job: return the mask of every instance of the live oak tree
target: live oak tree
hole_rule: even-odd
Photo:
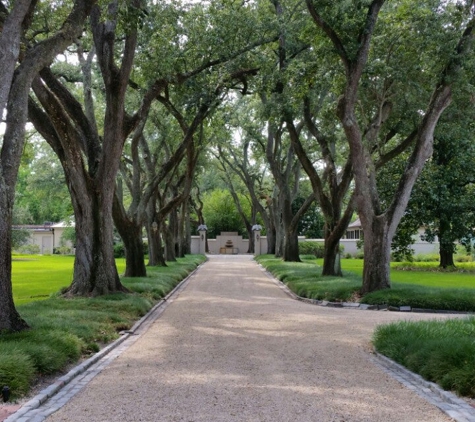
[[[0,246],[0,331],[18,331],[27,327],[26,323],[18,314],[13,304],[11,277],[11,228],[15,186],[23,148],[27,118],[29,92],[33,80],[41,69],[51,63],[56,55],[64,51],[82,32],[84,22],[94,2],[87,0],[77,0],[65,19],[55,31],[44,35],[42,40],[37,42],[26,33],[32,22],[34,12],[37,5],[37,1],[18,0],[9,11],[4,2],[0,3],[2,26],[0,42],[0,106],[3,113],[6,109],[6,127],[1,145],[0,158],[0,233],[1,241]]]
[[[137,43],[137,27],[140,15],[140,1],[131,3],[129,25],[125,31],[123,43],[117,41],[117,21],[119,10],[117,2],[110,2],[108,17],[104,20],[100,6],[94,6],[91,15],[91,31],[105,95],[105,109],[102,124],[102,136],[98,131],[92,115],[86,111],[63,82],[48,68],[43,69],[33,85],[34,91],[39,103],[30,100],[30,117],[36,128],[52,147],[62,163],[73,205],[76,231],[76,251],[73,280],[68,290],[69,295],[97,295],[126,290],[120,282],[113,254],[113,224],[111,219],[116,177],[123,146],[128,134],[132,132],[150,106],[153,97],[151,93],[144,99],[138,111],[131,117],[125,111],[125,99]],[[86,98],[86,110],[91,106]],[[121,56],[117,65],[116,54]],[[155,86],[150,90],[154,92],[159,88]]]
[[[329,7],[325,2],[306,0],[307,8],[319,33],[329,42],[340,59],[343,77],[336,112],[349,145],[355,181],[355,202],[364,232],[364,264],[362,293],[390,287],[389,266],[391,242],[408,202],[412,188],[425,163],[432,153],[433,134],[439,118],[451,102],[453,85],[461,72],[461,61],[470,51],[474,22],[468,7],[463,20],[460,5],[435,1],[419,2],[412,10],[417,19],[412,21],[406,10],[414,3],[404,1],[388,4],[383,13],[384,0],[352,4],[346,2]],[[387,208],[383,209],[376,185],[376,168],[410,146],[411,150],[407,164],[399,179],[394,195]],[[419,43],[423,44],[424,55],[429,61],[422,63],[412,49]],[[407,90],[415,86],[419,91],[409,98]],[[410,125],[405,124],[404,114],[412,113]],[[411,86],[406,82],[412,75],[416,78]],[[404,43],[411,36],[411,47]],[[381,23],[376,26],[381,13]]]
[[[473,142],[473,109],[464,105],[472,103],[471,93],[455,92],[455,103],[442,118],[434,134],[434,155],[429,159],[413,189],[408,206],[399,226],[393,241],[393,252],[405,258],[412,259],[412,250],[413,236],[422,228],[422,239],[431,242],[438,240],[439,245],[440,267],[445,268],[455,265],[454,256],[458,244],[462,244],[470,250],[472,246],[475,211],[473,200],[475,182],[473,170],[475,159],[475,146]],[[391,184],[394,180],[394,174],[399,173],[407,158],[403,156],[384,168],[378,176],[378,187],[384,199],[388,190],[391,194]]]

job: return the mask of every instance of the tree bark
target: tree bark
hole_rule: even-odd
[[[439,250],[440,260],[439,267],[444,268],[451,267],[455,267],[454,258],[453,259],[454,249],[454,243],[446,238],[450,236],[450,222],[446,220],[444,216],[439,217],[439,228],[438,232],[439,242]]]
[[[342,273],[340,257],[340,238],[336,236],[326,236],[324,240],[324,252],[323,261],[322,276],[342,276]]]
[[[176,219],[174,215],[176,213],[171,212],[169,216],[169,221],[168,226],[165,222],[162,226],[164,235],[165,243],[165,260],[168,262],[176,262],[176,239],[175,235],[176,223]]]
[[[150,201],[147,207],[147,228],[149,247],[149,259],[148,266],[158,266],[165,267],[167,266],[164,257],[164,252],[161,237],[161,225],[158,219],[156,211],[156,197],[153,197]]]
[[[105,206],[107,202],[102,197],[106,196],[99,190],[95,190],[95,194],[89,193],[88,198],[83,198],[80,205],[76,202],[76,198],[72,198],[75,212],[76,246],[73,281],[65,295],[96,296],[103,295],[115,292],[129,292],[121,283],[117,270],[113,253],[113,226],[111,218],[112,210]]]
[[[142,224],[133,219],[129,219],[125,210],[123,207],[121,202],[116,193],[113,205],[113,219],[118,232],[124,244],[125,250],[126,263],[125,276],[128,277],[145,277],[147,276],[144,258],[144,249],[142,235]]]
[[[12,263],[11,246],[12,208],[8,203],[8,196],[4,185],[0,183],[0,210],[3,210],[2,217],[0,220],[0,234],[2,238],[0,245],[0,334],[4,331],[20,331],[29,327],[27,323],[21,318],[14,305],[11,278]]]
[[[15,308],[13,301],[11,275],[11,227],[15,188],[24,143],[28,109],[28,97],[32,82],[40,70],[51,63],[56,55],[60,53],[76,38],[81,34],[84,22],[94,2],[86,0],[77,0],[61,28],[52,36],[27,49],[24,53],[20,65],[16,67],[20,51],[19,47],[21,35],[28,25],[22,27],[26,14],[33,11],[29,6],[37,4],[20,0],[14,4],[12,12],[2,24],[3,30],[0,42],[0,54],[2,54],[2,63],[0,67],[1,82],[2,86],[0,90],[0,107],[4,112],[5,102],[7,106],[6,129],[1,144],[0,159],[0,213],[1,217],[0,228],[0,281],[0,331],[19,331],[27,327],[26,322],[22,320]],[[13,79],[13,70],[17,73]]]
[[[365,232],[364,245],[364,257],[365,255],[363,270],[363,285],[360,294],[364,294],[379,290],[390,288],[390,257],[392,237],[385,217],[380,217],[374,219],[371,229]],[[366,237],[368,234],[369,238]]]

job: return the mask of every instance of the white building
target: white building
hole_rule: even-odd
[[[39,246],[40,254],[52,254],[54,249],[63,246],[73,247],[70,241],[62,240],[62,236],[66,228],[70,227],[74,227],[74,223],[61,222],[57,223],[46,222],[42,225],[23,225],[13,226],[13,230],[20,229],[28,230],[30,233],[30,238],[27,244],[35,244]]]

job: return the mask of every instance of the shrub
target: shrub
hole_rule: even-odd
[[[323,258],[324,256],[324,243],[322,242],[308,241],[302,241],[304,242],[299,242],[299,251],[300,255],[312,255],[317,258]],[[340,253],[344,253],[344,248],[341,244],[340,247]]]
[[[473,260],[471,256],[469,255],[455,255],[454,259],[456,263],[457,262],[461,262],[459,263],[468,262],[472,262]]]
[[[67,255],[72,255],[73,253],[73,248],[66,246],[60,246],[55,248],[54,248],[53,252],[54,254]]]
[[[117,258],[121,258],[125,257],[125,248],[123,243],[121,242],[119,242],[114,244],[114,257]]]
[[[433,254],[418,254],[414,255],[413,260],[415,262],[438,262],[440,257],[439,258],[439,254],[435,253],[431,253]]]
[[[324,244],[321,242],[305,241],[303,242],[299,242],[299,253],[302,255],[312,255],[316,257],[317,258],[323,258],[324,254]]]
[[[40,254],[40,249],[39,245],[33,244],[25,244],[27,245],[23,245],[18,248],[18,252],[21,254]]]

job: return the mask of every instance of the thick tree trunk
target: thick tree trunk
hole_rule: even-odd
[[[26,322],[22,320],[14,306],[12,291],[11,268],[11,226],[15,187],[25,138],[24,134],[27,120],[29,91],[34,78],[42,68],[46,66],[76,38],[80,35],[85,19],[89,12],[93,2],[87,0],[75,2],[72,11],[56,33],[41,42],[31,46],[25,46],[21,63],[17,67],[17,61],[19,56],[22,33],[27,30],[28,23],[23,20],[28,11],[33,12],[30,6],[35,6],[36,2],[20,0],[14,3],[13,8],[7,17],[2,16],[2,33],[0,39],[0,54],[3,58],[0,67],[1,83],[0,96],[0,108],[3,114],[7,105],[6,129],[0,142],[0,297],[0,331],[19,331],[28,327]]]
[[[26,323],[20,316],[16,310],[13,300],[11,274],[12,265],[11,244],[11,211],[12,207],[7,206],[7,196],[5,190],[5,186],[0,185],[0,209],[4,211],[0,220],[0,237],[2,240],[0,243],[0,327],[0,334],[4,331],[20,331],[29,327]]]
[[[439,251],[440,257],[440,262],[439,266],[442,268],[452,267],[456,267],[455,266],[453,255],[453,247],[445,248],[441,242]]]
[[[385,218],[381,217],[377,217],[373,219],[371,230],[364,230],[364,258],[362,294],[389,288],[391,287],[390,276],[390,257],[392,237],[389,233],[388,225]]]
[[[148,237],[149,255],[149,259],[148,266],[158,266],[165,267],[167,266],[165,260],[163,247],[161,237],[161,225],[159,221],[158,217],[156,213],[156,198],[152,197],[147,207],[147,231]]]
[[[252,230],[252,226],[249,226],[247,229],[249,240],[248,248],[247,253],[249,254],[253,254],[255,251],[255,244],[254,233]]]
[[[454,245],[452,241],[448,238],[451,229],[450,226],[450,222],[442,215],[439,219],[439,231],[438,235],[439,239],[439,249],[440,261],[439,266],[442,268],[453,267],[455,266],[453,257],[454,251]]]
[[[97,296],[120,291],[124,293],[128,291],[120,282],[113,254],[113,223],[111,218],[112,212],[112,195],[108,195],[106,200],[100,192],[89,196],[93,200],[84,200],[79,201],[72,189],[71,193],[73,201],[76,229],[76,253],[74,267],[73,281],[66,293],[68,295]]]
[[[169,228],[166,224],[163,224],[163,230],[165,245],[165,260],[168,262],[176,262],[175,244],[176,246],[173,226],[173,222],[172,221]]]
[[[272,225],[271,227],[266,227],[267,248],[267,254],[275,255],[276,251],[276,233],[275,229]]]
[[[122,205],[122,201],[115,195],[113,207],[113,220],[125,247],[126,262],[125,277],[146,277],[146,269],[144,259],[144,249],[142,235],[142,225],[135,220],[129,218],[125,210]]]
[[[148,231],[149,253],[149,257],[148,266],[156,266],[165,267],[167,266],[164,258],[164,254],[163,247],[161,239],[161,233],[159,227],[153,228]]]
[[[125,246],[126,264],[125,277],[146,277],[147,274],[144,259],[144,247],[142,237],[142,228],[132,224],[122,228],[119,232]]]
[[[340,238],[336,236],[332,236],[331,234],[325,237],[324,246],[324,252],[323,263],[322,276],[342,276],[342,274],[339,247],[340,249]]]
[[[285,235],[284,239],[283,252],[283,260],[287,262],[301,262],[299,255],[298,234],[298,225],[293,223],[294,216],[292,212],[292,207],[289,194],[287,194],[285,199],[282,201],[283,205],[282,210],[282,222],[284,230]]]
[[[284,247],[283,260],[287,262],[301,262],[299,255],[298,232],[295,230],[286,230],[285,236]]]

